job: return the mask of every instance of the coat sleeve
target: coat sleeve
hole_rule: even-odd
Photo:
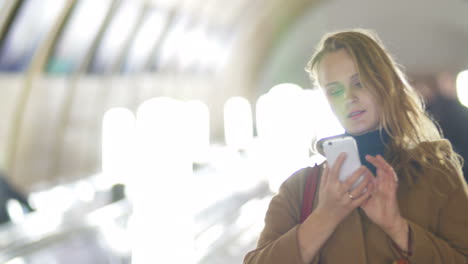
[[[459,187],[454,189],[448,197],[444,205],[440,210],[439,219],[439,227],[437,232],[432,233],[423,228],[419,225],[413,222],[409,221],[412,235],[410,263],[421,263],[468,264],[468,193],[466,184],[461,181]]]
[[[299,225],[300,211],[302,201],[301,192],[296,192],[301,189],[300,177],[301,171],[292,176],[282,184],[277,195],[274,196],[271,201],[265,217],[265,227],[261,233],[257,244],[257,248],[246,255],[244,259],[244,264],[305,264],[302,260],[299,247],[297,233]],[[315,260],[310,264],[315,264],[319,262]]]

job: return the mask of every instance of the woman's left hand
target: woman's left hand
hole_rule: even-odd
[[[368,200],[361,205],[361,207],[370,219],[379,226],[398,244],[406,244],[405,241],[397,241],[406,239],[408,231],[408,224],[405,219],[401,216],[398,204],[397,198],[398,178],[393,168],[379,155],[375,157],[366,154],[366,160],[377,168],[376,175],[374,179],[374,192]]]

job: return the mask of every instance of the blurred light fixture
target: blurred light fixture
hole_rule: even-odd
[[[65,185],[58,185],[48,190],[36,192],[30,194],[28,200],[31,205],[39,212],[48,214],[56,216],[60,216],[70,209],[76,201],[76,195],[73,190],[69,187]]]
[[[311,94],[310,101],[311,110],[313,114],[313,120],[310,121],[317,126],[316,132],[316,136],[318,140],[322,138],[344,133],[345,131],[334,114],[327,100],[325,95],[319,87],[318,89],[308,90]]]
[[[181,4],[182,0],[149,0],[147,1],[154,4],[154,5],[162,8],[171,9]]]
[[[26,264],[26,263],[23,258],[19,257],[17,257],[4,263],[5,264]]]
[[[81,180],[74,185],[74,192],[76,193],[77,197],[80,201],[88,203],[93,201],[95,197],[95,190],[93,186],[90,182],[83,180]]]
[[[281,183],[294,171],[298,169],[299,163],[303,163],[304,158],[307,158],[307,150],[308,146],[304,144],[298,144],[301,140],[297,133],[302,133],[301,128],[297,126],[303,121],[295,114],[299,111],[295,111],[300,108],[300,100],[302,88],[297,85],[289,83],[284,83],[272,87],[269,92],[260,97],[256,104],[257,118],[258,138],[261,143],[261,149],[262,164],[268,168],[267,174],[270,188],[273,192],[277,192]]]
[[[99,45],[94,60],[93,69],[102,72],[109,69],[118,59],[118,55],[121,51],[125,42],[131,34],[140,13],[140,5],[138,1],[130,0],[126,0],[121,2],[116,14],[106,31],[102,41]]]
[[[457,95],[460,101],[464,106],[468,107],[468,70],[467,70],[460,72],[457,76],[456,83],[457,91]]]
[[[10,219],[12,223],[18,223],[24,220],[24,211],[22,206],[18,200],[14,199],[9,199],[6,203],[7,212]]]
[[[177,59],[182,70],[187,69],[193,68],[197,62],[197,58],[206,56],[210,53],[202,53],[204,52],[203,48],[208,45],[208,41],[205,30],[206,25],[200,24],[198,26],[192,27],[183,34],[181,38],[179,50],[176,52],[177,56]]]
[[[135,36],[128,55],[127,66],[126,64],[125,69],[131,72],[136,72],[143,69],[144,63],[147,59],[147,57],[151,52],[151,50],[160,37],[163,32],[165,26],[166,26],[168,14],[164,10],[156,9],[152,9],[145,19],[142,25]]]
[[[124,228],[119,226],[115,221],[112,221],[100,226],[100,232],[102,233],[107,245],[112,249],[112,251],[120,255],[125,255],[129,253],[131,247],[130,244],[130,234]]]
[[[258,137],[263,147],[264,154],[263,155],[266,164],[271,164],[272,170],[269,174],[271,176],[269,180],[271,191],[277,192],[280,184],[293,172],[299,168],[311,163],[310,155],[309,151],[314,138],[335,134],[341,134],[343,130],[336,119],[320,90],[305,90],[296,84],[284,83],[272,87],[269,92],[261,96],[257,102],[257,121]]]
[[[77,68],[86,56],[85,55],[91,46],[94,39],[99,32],[100,25],[104,22],[104,19],[111,5],[112,1],[108,0],[99,1],[89,0],[84,0],[82,1],[77,1],[77,4],[65,25],[63,33],[60,36],[48,63],[47,70],[53,73],[68,73],[77,69]],[[38,13],[37,9],[35,12]]]
[[[114,182],[112,183],[118,182],[125,183],[128,178],[134,171],[135,124],[135,115],[127,108],[118,107],[109,109],[104,116],[102,126],[102,164],[103,176]]]
[[[51,28],[63,8],[66,1],[60,0],[40,0],[18,1],[8,1],[2,0],[0,3],[2,19],[3,23],[12,23],[8,26],[8,30],[2,38],[2,44],[0,48],[0,71],[21,71],[26,69],[30,62],[33,56]],[[8,17],[3,8],[10,8],[18,3],[18,8],[10,22],[6,22],[5,17]],[[4,5],[8,2],[8,6]]]
[[[173,67],[176,62],[177,56],[179,53],[183,52],[184,55],[188,53],[192,53],[194,51],[193,48],[183,50],[184,46],[196,45],[196,43],[191,43],[187,36],[191,36],[192,40],[195,38],[199,41],[200,35],[195,30],[193,34],[187,35],[189,27],[191,23],[190,18],[186,15],[179,14],[173,21],[170,25],[167,34],[163,40],[161,46],[161,50],[159,53],[159,59],[158,63],[161,67],[165,68],[169,68]],[[179,58],[183,61],[187,61],[181,65],[187,64],[188,66],[191,54],[186,58]]]
[[[224,106],[224,125],[225,141],[228,146],[238,150],[242,150],[246,149],[253,140],[253,126],[252,113],[251,106],[248,100],[242,97],[232,97],[227,100]]]
[[[131,218],[130,227],[132,238],[132,264],[147,263],[149,259],[157,259],[164,263],[168,262],[179,263],[193,263],[194,243],[192,203],[191,199],[193,191],[192,162],[187,148],[190,131],[187,125],[187,114],[184,102],[168,97],[157,97],[144,102],[138,107],[136,124],[137,130],[137,167],[132,176],[133,214]]]
[[[191,155],[191,160],[195,163],[204,163],[208,162],[209,157],[210,139],[210,119],[208,106],[204,102],[197,100],[194,100],[186,102],[186,106],[188,131],[191,131],[187,134],[188,140],[188,149]]]

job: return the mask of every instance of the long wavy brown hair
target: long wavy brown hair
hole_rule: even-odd
[[[367,88],[377,102],[382,108],[380,120],[380,131],[385,130],[391,139],[386,148],[386,157],[399,174],[408,175],[410,181],[415,180],[409,175],[418,175],[427,170],[438,171],[443,174],[454,174],[462,175],[461,170],[463,159],[453,151],[451,144],[446,140],[442,140],[442,134],[437,124],[425,113],[423,101],[409,83],[401,68],[391,56],[375,33],[362,29],[356,29],[347,31],[334,32],[325,35],[320,42],[314,54],[305,68],[313,82],[318,85],[317,70],[322,59],[329,53],[344,49],[354,61],[363,85]]]

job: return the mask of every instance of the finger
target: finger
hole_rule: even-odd
[[[329,173],[329,169],[328,164],[326,161],[323,167],[324,168],[322,172],[322,175],[320,181],[320,190],[324,189],[323,188],[323,186],[325,186],[328,180]]]
[[[380,174],[381,173],[377,173],[377,178],[384,177],[386,180],[388,175],[386,175],[384,174],[389,174],[388,167],[385,166],[386,162],[382,162],[383,159],[378,159],[377,157],[369,156],[371,155],[366,155],[365,158],[368,162],[375,166],[377,170],[377,172],[383,172],[384,175]]]
[[[366,172],[365,171],[363,180],[349,193],[354,197],[358,197],[362,195],[367,191],[369,191],[369,187],[368,186],[372,181],[373,176],[370,176],[370,172]]]
[[[387,172],[391,172],[392,168],[391,167],[381,155],[377,155],[376,157],[376,161],[379,163],[381,168]]]
[[[382,176],[384,182],[389,183],[394,182],[398,182],[398,179],[396,174],[391,165],[386,162],[381,155],[377,155],[374,159],[374,157],[370,158],[374,160],[376,164],[374,165],[379,169],[384,172],[381,176]]]
[[[371,180],[368,184],[366,188],[366,189],[363,190],[364,193],[362,195],[364,196],[365,194],[368,198],[359,205],[362,207],[364,207],[370,199],[372,199],[373,196],[376,195],[375,190],[376,187],[373,180]]]
[[[392,173],[393,171],[393,169],[381,155],[377,155],[376,157],[369,156],[369,157],[368,161],[378,168],[381,169],[387,173]]]
[[[365,158],[366,160],[377,168],[379,168],[377,167],[381,165],[380,164],[377,159],[376,157],[370,155],[366,155]]]
[[[385,172],[386,171],[389,174],[393,176],[393,180],[398,181],[398,178],[393,168],[381,155],[377,155],[377,160],[380,162],[381,166]]]
[[[359,197],[356,198],[352,200],[352,203],[351,203],[353,207],[358,207],[363,205],[364,204],[371,198],[372,192],[368,190]]]
[[[354,184],[362,177],[365,172],[367,168],[365,166],[361,166],[347,179],[343,182],[344,187],[345,191],[349,191]]]
[[[382,177],[375,177],[374,181],[373,179],[374,191],[375,193],[380,192],[384,189],[383,184]]]
[[[341,152],[332,167],[330,171],[330,173],[329,178],[332,180],[337,180],[339,177],[339,172],[346,158],[346,154],[345,152]]]
[[[374,179],[371,179],[369,183],[368,182],[367,191],[371,193],[371,195],[375,193],[376,189],[376,185],[374,181]]]
[[[357,201],[358,205],[357,206],[362,208],[364,209],[368,203],[373,197],[373,196],[372,192],[368,192],[364,194],[363,197],[358,198],[360,199]],[[362,199],[360,198],[364,198]]]

